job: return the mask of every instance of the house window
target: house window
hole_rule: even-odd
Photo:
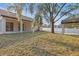
[[[6,22],[6,31],[13,31],[13,22]]]

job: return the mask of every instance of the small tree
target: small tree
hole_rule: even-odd
[[[43,25],[42,21],[42,17],[40,13],[38,12],[36,12],[35,17],[34,23],[37,27],[38,26],[37,32],[38,31],[42,30],[41,29],[42,23]]]
[[[23,6],[26,4],[18,3],[10,3],[12,4],[8,4],[7,9],[11,11],[15,11],[16,12],[16,16],[19,22],[20,26],[20,32],[24,31],[23,30],[23,25],[22,14]]]

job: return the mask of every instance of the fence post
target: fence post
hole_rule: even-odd
[[[62,34],[64,34],[65,30],[64,24],[62,24]]]

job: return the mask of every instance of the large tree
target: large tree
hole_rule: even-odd
[[[36,16],[38,15],[37,12],[39,12],[39,16],[40,14],[42,18],[41,19],[44,19],[50,23],[51,27],[51,32],[54,33],[54,23],[61,19],[62,17],[67,16],[71,16],[76,15],[72,13],[73,11],[78,9],[79,8],[79,4],[73,4],[59,3],[45,3],[41,4],[32,4],[28,5],[31,6],[29,8],[31,13],[33,14],[33,12],[36,13],[35,16],[36,18],[37,17],[36,19],[35,17],[35,22],[36,21],[40,20],[39,17]],[[41,21],[37,22],[40,23],[40,22]]]

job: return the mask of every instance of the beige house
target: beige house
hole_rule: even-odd
[[[74,28],[75,29],[79,29],[79,16],[74,16],[76,17],[67,18],[69,19],[62,20],[61,25],[62,23],[62,32],[64,35],[65,29],[66,28],[73,29],[73,30],[73,31],[71,29],[72,33],[74,30],[74,33],[75,33],[75,32]],[[79,31],[76,30],[78,33]]]
[[[20,31],[20,26],[15,13],[9,12],[5,10],[0,9],[0,34],[9,33],[19,33]],[[31,31],[31,26],[32,18],[26,17],[27,16],[22,16],[23,20],[23,32],[26,32]]]

